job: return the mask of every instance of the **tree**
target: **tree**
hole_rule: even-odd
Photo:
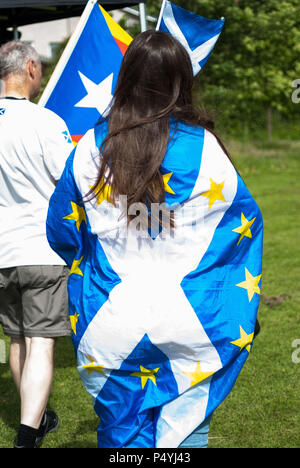
[[[292,83],[295,79],[300,78],[300,63],[299,59],[300,45],[300,0],[222,0],[174,0],[174,3],[198,14],[210,18],[218,18],[225,17],[226,21],[222,34],[209,60],[196,79],[197,97],[215,109],[219,120],[225,126],[235,126],[242,122],[244,126],[252,128],[262,123],[268,129],[270,139],[272,134],[272,115],[274,111],[284,116],[288,119],[299,117],[299,108],[292,103]],[[147,0],[147,11],[154,16],[158,16],[161,0]]]

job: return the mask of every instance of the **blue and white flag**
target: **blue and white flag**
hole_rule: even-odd
[[[132,39],[112,18],[96,0],[89,0],[77,26],[64,51],[51,78],[44,91],[39,103],[50,109],[63,118],[69,129],[73,143],[77,144],[86,131],[93,127],[109,106],[113,95],[124,53]]]
[[[208,19],[195,14],[176,5],[167,0],[163,1],[156,29],[170,33],[173,36],[185,47],[190,56],[193,68],[194,76],[202,69],[209,57],[221,33],[225,21],[224,19],[218,20]]]
[[[174,212],[175,230],[163,230],[153,238],[147,231],[139,231],[134,220],[127,226],[126,197],[121,197],[112,205],[110,185],[90,199],[85,197],[96,180],[99,162],[99,148],[108,131],[108,124],[104,122],[88,132],[80,141],[68,160],[65,170],[50,201],[47,223],[47,234],[50,245],[66,262],[71,270],[68,283],[70,316],[79,371],[87,391],[93,396],[95,412],[99,415],[98,447],[131,448],[149,447],[168,448],[176,447],[219,406],[231,390],[252,348],[259,302],[262,265],[262,218],[258,206],[214,136],[208,131],[178,122],[176,133],[169,144],[161,169],[167,204]],[[176,122],[171,120],[170,135],[174,134]]]

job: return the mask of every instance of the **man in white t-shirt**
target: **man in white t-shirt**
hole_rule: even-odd
[[[67,127],[62,119],[49,110],[30,102],[40,91],[42,71],[39,57],[32,47],[19,41],[13,41],[3,45],[0,49],[0,76],[2,88],[0,100],[0,322],[6,335],[10,337],[10,368],[21,398],[21,420],[15,448],[34,448],[47,434],[58,427],[57,415],[45,408],[50,394],[53,375],[55,339],[59,336],[66,336],[70,334],[66,284],[68,271],[64,263],[49,247],[46,236],[46,219],[49,199],[64,168],[66,160],[73,148]]]

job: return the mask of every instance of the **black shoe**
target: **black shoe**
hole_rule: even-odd
[[[58,418],[55,412],[48,410],[47,409],[43,417],[40,427],[38,431],[38,435],[36,439],[36,445],[40,445],[48,433],[55,432],[58,428],[59,427]]]

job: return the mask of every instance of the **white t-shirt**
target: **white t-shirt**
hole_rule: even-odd
[[[65,165],[66,160],[73,148],[72,142],[66,125],[62,119],[50,110],[25,100],[9,98],[0,98],[0,268],[27,265],[64,265],[63,261],[49,246],[46,236],[46,220],[49,200],[55,188],[55,183],[60,177]]]

